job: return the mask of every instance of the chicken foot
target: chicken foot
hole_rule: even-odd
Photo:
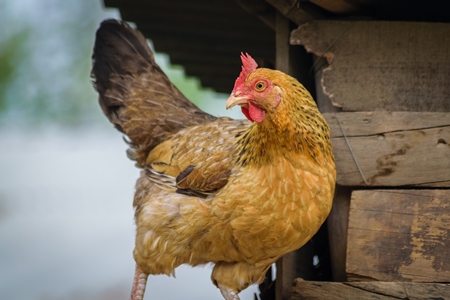
[[[130,300],[143,300],[146,286],[147,280],[148,275],[146,274],[136,265],[136,267],[133,284]]]

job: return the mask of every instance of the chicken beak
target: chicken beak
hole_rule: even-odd
[[[239,105],[246,105],[248,100],[248,98],[244,96],[241,96],[241,93],[235,94],[232,93],[228,99],[226,103],[226,109],[228,109],[234,106]]]

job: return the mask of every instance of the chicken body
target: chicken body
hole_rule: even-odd
[[[199,265],[211,262],[215,264],[212,279],[226,299],[239,299],[237,294],[251,284],[261,282],[267,269],[281,256],[302,246],[316,233],[330,211],[335,183],[335,170],[327,126],[308,92],[293,78],[278,71],[253,67],[236,84],[227,106],[241,105],[245,115],[252,121],[213,117],[202,112],[185,99],[170,83],[156,65],[143,37],[125,24],[110,20],[104,22],[98,32],[93,58],[94,62],[93,73],[102,108],[111,121],[130,138],[137,165],[143,169],[137,182],[134,202],[137,231],[134,255],[137,265],[137,276],[151,274],[170,274],[181,264]],[[244,99],[241,84],[252,87],[253,82],[267,82],[267,94],[260,93],[260,98]],[[143,290],[134,292],[135,300],[143,296]]]
[[[185,263],[196,265],[211,262],[216,263],[212,279],[238,291],[261,279],[267,268],[283,254],[298,248],[308,241],[324,221],[330,209],[329,191],[322,186],[332,186],[332,177],[327,174],[325,169],[318,168],[309,158],[299,153],[296,166],[281,153],[274,155],[273,161],[256,168],[252,163],[244,166],[239,165],[239,140],[243,143],[244,137],[235,137],[249,130],[248,122],[220,119],[207,125],[199,125],[182,130],[171,139],[158,146],[150,153],[147,168],[137,183],[135,200],[137,228],[135,259],[143,271],[148,274],[171,274],[175,267]],[[161,177],[155,170],[162,171],[161,164],[165,170],[164,174],[175,176],[192,165],[203,172],[197,176],[215,176],[219,168],[230,169],[228,183],[218,191],[208,194],[206,198],[176,193],[175,177]]]

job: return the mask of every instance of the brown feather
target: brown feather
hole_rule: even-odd
[[[189,195],[196,195],[202,197],[218,190],[227,184],[233,166],[234,158],[233,151],[235,136],[242,130],[248,127],[249,123],[245,121],[238,121],[225,118],[220,118],[211,123],[202,125],[189,127],[176,134],[170,139],[156,146],[149,154],[146,163],[153,169],[158,172],[171,176],[176,177],[177,192]]]
[[[186,127],[212,121],[214,117],[203,112],[183,96],[154,61],[153,55],[142,34],[125,23],[114,20],[106,20],[101,25],[97,32],[92,58],[93,62],[92,76],[94,80],[94,85],[99,94],[99,100],[102,110],[115,127],[127,135],[136,151],[135,155],[138,165],[142,168],[150,150],[173,134]]]

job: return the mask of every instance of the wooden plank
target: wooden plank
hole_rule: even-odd
[[[317,73],[317,81],[321,83],[322,95],[327,98],[336,106],[340,107],[345,111],[373,111],[378,110],[401,111],[450,111],[450,51],[450,23],[429,23],[366,21],[313,21],[301,26],[291,34],[291,44],[300,44],[318,57],[325,57],[328,63],[322,71]]]
[[[337,169],[337,183],[346,186],[419,186],[450,187],[450,113],[382,112],[333,113],[324,115],[330,127]],[[344,131],[353,153],[351,153],[343,133]],[[358,169],[355,160],[359,163],[361,173]],[[339,126],[340,122],[342,130]]]
[[[366,136],[373,135],[380,135],[391,132],[397,132],[437,128],[441,127],[444,128],[450,126],[450,112],[441,113],[425,112],[386,112],[376,111],[372,112],[343,112],[336,114],[324,114],[330,127],[332,138],[344,137],[335,116],[337,116],[344,131],[348,137]]]
[[[389,281],[438,282],[450,282],[450,190],[362,190],[353,192],[350,205],[347,252],[347,275],[349,280],[364,281],[370,280]]]
[[[421,283],[399,282],[346,282],[342,283],[332,282],[320,282],[304,281],[297,278],[290,300],[321,300],[325,299],[340,300],[356,299],[361,300],[382,300],[403,299],[414,300],[437,299],[450,299],[450,284],[436,283]]]

